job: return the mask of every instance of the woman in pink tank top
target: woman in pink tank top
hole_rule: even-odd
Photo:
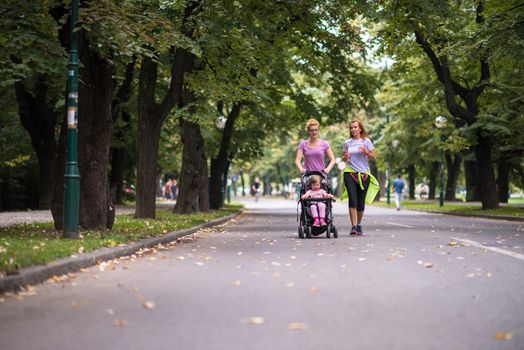
[[[335,164],[335,156],[328,142],[318,138],[320,125],[316,119],[309,119],[306,125],[306,128],[309,134],[309,138],[301,141],[298,147],[295,163],[300,172],[304,173],[307,171],[322,171],[328,175]],[[325,165],[325,160],[326,154],[330,160],[330,161],[327,167]],[[302,158],[304,158],[304,162],[302,164]]]

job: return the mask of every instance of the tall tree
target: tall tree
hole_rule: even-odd
[[[380,14],[386,18],[387,26],[385,38],[393,52],[394,43],[401,43],[414,37],[416,42],[433,66],[434,71],[444,90],[445,102],[448,109],[458,127],[465,125],[473,129],[473,149],[475,153],[478,170],[479,181],[483,184],[481,195],[483,209],[498,208],[498,200],[492,160],[492,147],[494,142],[492,135],[479,118],[480,108],[480,98],[491,80],[491,73],[489,59],[489,48],[480,44],[474,52],[466,52],[471,57],[475,57],[478,69],[468,62],[468,57],[453,57],[454,47],[464,42],[462,38],[468,36],[463,30],[469,30],[475,23],[477,27],[485,23],[484,12],[485,0],[480,0],[475,2],[431,1],[423,3],[416,1],[399,2],[393,1],[387,2]]]

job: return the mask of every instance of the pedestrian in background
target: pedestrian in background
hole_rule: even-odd
[[[175,200],[176,200],[178,195],[178,191],[177,180],[175,179],[172,180],[171,189],[171,198]]]
[[[350,138],[345,141],[343,148],[343,160],[347,162],[344,172],[344,190],[342,197],[347,193],[348,197],[349,215],[352,227],[349,235],[363,235],[362,220],[364,215],[365,203],[373,201],[379,188],[378,180],[370,174],[369,160],[375,160],[375,149],[371,140],[367,137],[367,133],[363,124],[360,120],[356,119],[350,122]]]
[[[172,180],[170,179],[168,179],[165,184],[164,187],[163,191],[164,193],[164,198],[168,201],[172,199]]]
[[[395,197],[395,203],[397,211],[401,210],[400,209],[401,202],[405,188],[405,181],[402,179],[400,173],[393,183],[393,185]]]
[[[261,191],[260,186],[261,185],[259,177],[255,177],[255,179],[252,185],[251,192],[254,197],[255,195],[255,201],[258,202],[261,193],[259,192]]]

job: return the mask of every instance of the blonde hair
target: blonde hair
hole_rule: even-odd
[[[309,129],[311,126],[315,126],[320,127],[320,123],[315,119],[312,118],[308,120],[306,124],[306,131],[309,131]]]
[[[310,184],[317,183],[321,183],[321,179],[319,175],[312,175],[310,178]]]

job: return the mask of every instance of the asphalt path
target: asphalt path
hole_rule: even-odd
[[[297,207],[293,201],[262,198],[259,202],[246,200],[247,213],[226,224],[189,236],[170,246],[162,246],[135,256],[104,263],[71,275],[58,277],[18,295],[0,295],[0,349],[359,349],[524,349],[524,224],[517,222],[460,217],[368,207],[364,221],[365,236],[350,237],[346,203],[336,203],[334,210],[339,239],[327,239],[323,236],[302,240],[297,237]]]

